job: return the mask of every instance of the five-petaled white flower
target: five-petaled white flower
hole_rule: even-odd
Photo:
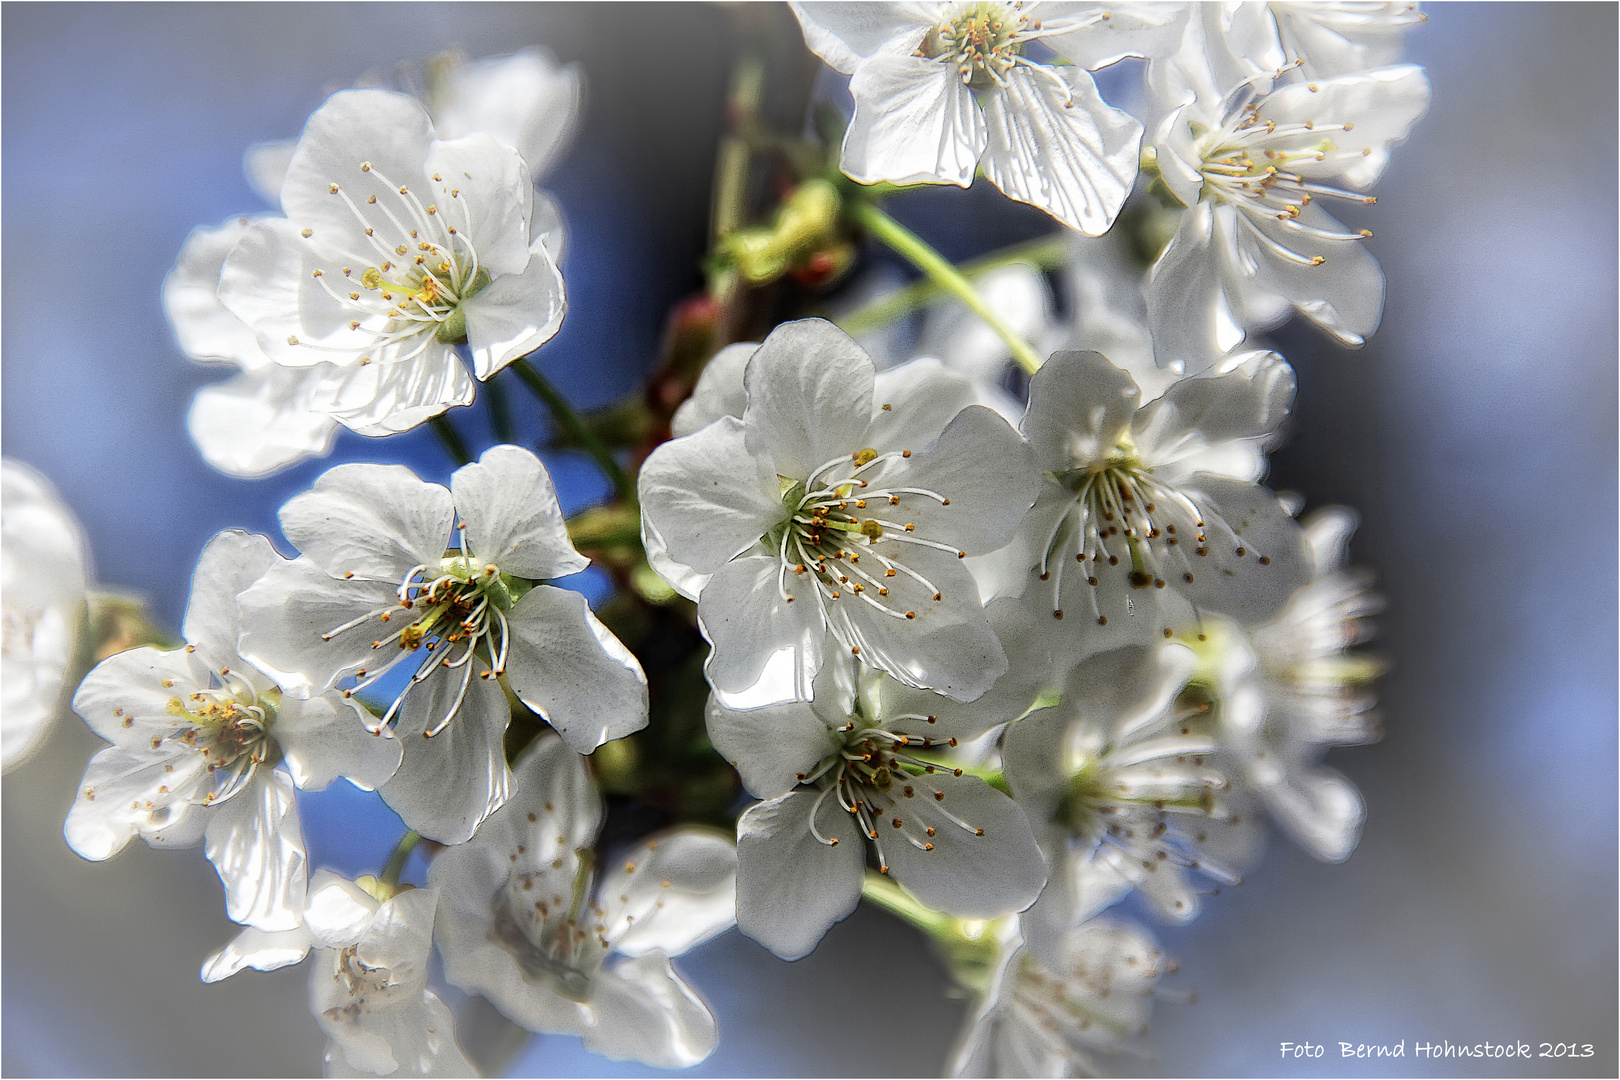
[[[1348,858],[1357,843],[1366,811],[1360,793],[1345,776],[1318,763],[1327,746],[1364,744],[1378,739],[1369,684],[1383,668],[1376,659],[1345,651],[1371,635],[1369,616],[1382,608],[1381,599],[1371,590],[1371,574],[1345,567],[1345,548],[1356,523],[1354,513],[1338,506],[1317,511],[1303,523],[1316,574],[1275,621],[1246,631],[1222,620],[1205,620],[1199,631],[1182,638],[1212,660],[1210,676],[1221,746],[1236,763],[1236,779],[1260,796],[1278,825],[1316,858],[1337,862]]]
[[[281,527],[303,557],[274,567],[243,594],[243,653],[274,673],[288,693],[307,697],[334,687],[351,675],[358,681],[343,693],[362,692],[403,662],[415,668],[407,685],[379,722],[395,725],[405,747],[399,776],[381,790],[384,798],[415,831],[445,843],[461,843],[507,796],[510,777],[501,740],[511,715],[502,682],[584,754],[646,725],[648,688],[640,664],[596,618],[579,593],[532,582],[577,573],[589,564],[571,545],[550,476],[532,452],[499,445],[454,474],[450,489],[423,481],[403,467],[360,464],[335,467],[280,510]]]
[[[822,320],[788,322],[773,332],[746,363],[744,414],[723,416],[696,432],[662,445],[647,459],[640,476],[643,529],[655,567],[698,599],[700,625],[714,649],[705,671],[722,697],[755,690],[750,706],[808,699],[830,643],[904,682],[971,701],[1007,669],[1005,657],[986,621],[976,586],[961,561],[1006,544],[1035,495],[1035,474],[1027,446],[999,415],[980,406],[961,407],[965,380],[895,382],[895,398],[876,395],[873,361],[846,335]]]
[[[1127,55],[1149,55],[1174,46],[1185,16],[1185,5],[1131,3],[1109,6],[1087,3],[1030,3],[970,0],[964,2],[855,4],[807,1],[793,4],[810,48],[837,70],[849,76],[856,107],[842,145],[842,171],[860,183],[971,183],[977,168],[1009,197],[1037,206],[1070,227],[1095,236],[1108,230],[1136,180],[1142,124],[1103,101],[1086,69],[1105,66]],[[1053,55],[1049,61],[1036,60],[1028,51],[1037,41]]]
[[[330,363],[348,371],[342,411],[332,413],[349,426],[403,431],[453,405],[470,403],[474,390],[455,348],[465,340],[479,379],[483,380],[554,335],[564,313],[563,282],[543,236],[535,236],[530,172],[518,152],[481,133],[440,141],[423,106],[407,96],[374,89],[336,93],[311,117],[287,171],[281,198],[287,217],[253,220],[225,259],[217,292],[224,306],[252,330],[262,351],[275,363],[294,368]]]
[[[1119,649],[1085,660],[1072,671],[1059,704],[1036,711],[1010,727],[1003,741],[1002,759],[1011,792],[1028,814],[1051,865],[1051,883],[1023,919],[1023,933],[1038,956],[1052,957],[1064,933],[1137,888],[1160,916],[1180,921],[1194,917],[1200,900],[1190,870],[1230,885],[1257,854],[1264,833],[1241,795],[1231,792],[1227,776],[1209,760],[1219,751],[1205,703],[1178,703],[1196,665],[1194,653],[1177,643]]]
[[[1310,573],[1302,532],[1272,492],[1253,482],[1263,461],[1253,448],[1266,442],[1288,411],[1294,388],[1292,371],[1273,353],[1229,357],[1230,370],[1179,381],[1146,405],[1133,379],[1096,352],[1058,352],[1031,379],[1029,406],[1022,426],[1045,473],[1043,491],[1023,524],[1018,542],[1039,580],[1025,583],[1050,598],[1052,614],[1073,634],[1077,657],[1123,644],[1164,638],[1192,621],[1192,610],[1220,612],[1249,625],[1274,618]]]
[[[8,460],[0,464],[0,619],[0,686],[4,694],[0,720],[0,766],[8,770],[26,759],[41,742],[62,705],[64,683],[75,660],[86,617],[85,598],[90,576],[87,545],[77,522],[46,479],[22,464]]]
[[[171,652],[142,647],[109,657],[84,677],[73,706],[96,733],[114,744],[92,757],[63,829],[69,845],[83,857],[99,861],[114,855],[136,834],[156,846],[184,846],[201,839],[225,886],[228,913],[233,920],[267,931],[290,930],[298,924],[307,878],[306,859],[292,787],[320,789],[340,775],[368,790],[386,782],[400,762],[399,743],[366,731],[355,706],[334,692],[300,699],[280,695],[273,680],[237,655],[239,593],[281,559],[265,537],[227,530],[211,540],[198,560],[183,630],[186,646]]]
[[[979,1001],[948,1064],[950,1075],[958,1077],[1058,1077],[1102,1075],[1094,1055],[1111,1055],[1126,1047],[1130,1038],[1145,1030],[1158,980],[1171,967],[1147,932],[1130,925],[1094,918],[1065,933],[1052,957],[1037,957],[1024,944],[1011,919],[1002,932],[988,990]]]
[[[543,734],[515,761],[513,798],[482,825],[470,842],[439,853],[429,871],[429,882],[442,896],[436,931],[448,981],[468,991],[484,995],[510,1018],[530,1031],[579,1035],[586,1049],[617,1060],[632,1059],[667,1068],[692,1066],[709,1055],[719,1038],[713,1015],[671,965],[669,958],[727,929],[734,921],[736,854],[729,841],[713,833],[687,829],[650,837],[616,860],[598,882],[592,847],[603,820],[603,804],[580,758],[555,738]]]
[[[816,701],[733,712],[711,698],[706,720],[714,747],[737,768],[750,792],[767,800],[748,809],[738,822],[738,928],[787,960],[809,954],[830,926],[849,915],[859,902],[869,847],[878,867],[927,907],[961,917],[993,918],[1024,909],[1039,895],[1046,878],[1044,862],[1024,812],[1005,795],[939,756],[1024,712],[1033,693],[994,691],[965,706],[924,690],[906,687],[870,669],[830,660],[816,683]],[[1022,682],[1010,673],[1003,682]]]
[[[1166,67],[1163,93],[1177,105],[1158,127],[1153,148],[1165,185],[1188,209],[1172,241],[1152,269],[1148,289],[1151,330],[1160,364],[1195,373],[1241,342],[1247,332],[1277,324],[1296,308],[1345,345],[1361,345],[1380,322],[1384,295],[1383,273],[1363,245],[1371,231],[1345,228],[1322,207],[1323,201],[1374,202],[1365,192],[1385,169],[1392,144],[1404,138],[1429,105],[1429,83],[1421,67],[1403,65],[1315,80],[1284,72],[1259,73],[1212,61],[1195,19],[1175,60]]]

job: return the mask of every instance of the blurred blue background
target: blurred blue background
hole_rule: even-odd
[[[1150,1034],[1157,1058],[1112,1061],[1115,1072],[1181,1075],[1614,1075],[1616,1071],[1616,219],[1614,158],[1616,9],[1610,5],[1437,5],[1410,39],[1409,58],[1430,68],[1435,105],[1387,172],[1366,223],[1390,284],[1384,327],[1363,351],[1344,352],[1301,324],[1275,335],[1301,383],[1291,442],[1275,457],[1272,484],[1362,511],[1354,560],[1377,568],[1390,603],[1377,648],[1394,666],[1382,685],[1386,741],[1332,758],[1363,789],[1371,810],[1362,846],[1345,866],[1321,866],[1278,841],[1244,885],[1215,898],[1192,926],[1157,929],[1198,1003],[1160,1005]],[[191,394],[216,373],[185,362],[158,306],[159,285],[190,228],[263,208],[240,174],[243,148],[294,134],[323,96],[369,71],[459,45],[474,57],[536,44],[586,66],[588,111],[574,150],[547,183],[570,223],[569,317],[540,359],[576,403],[600,405],[632,385],[654,357],[668,307],[698,286],[713,147],[732,37],[720,6],[401,5],[9,5],[3,7],[3,450],[49,476],[86,526],[101,581],[148,597],[161,620],[177,626],[196,552],[221,527],[276,533],[275,508],[339,460],[399,461],[442,481],[452,465],[425,430],[380,443],[345,434],[332,457],[262,481],[229,480],[203,466],[183,428]],[[96,738],[73,720],[3,786],[3,1071],[9,1075],[317,1074],[323,1040],[306,1011],[302,968],[200,986],[196,966],[230,935],[213,872],[198,852],[154,852],[137,843],[107,865],[85,864],[64,847],[59,827]],[[963,1015],[919,937],[887,916],[863,909],[793,966],[731,933],[679,962],[719,1014],[723,1043],[696,1075],[934,1075]],[[402,827],[380,802],[341,784],[304,802],[313,862],[353,874],[376,871]],[[568,1037],[517,1041],[499,1017],[467,1005],[461,1035],[518,1075],[656,1075],[586,1054]],[[1345,1062],[1337,1042],[1591,1042],[1590,1060]],[[984,192],[932,194],[902,216],[930,235],[961,234],[949,216],[988,205]],[[583,458],[550,459],[569,509],[605,490]],[[1318,1060],[1280,1059],[1281,1040],[1325,1044]],[[472,439],[485,440],[477,407],[452,415]]]

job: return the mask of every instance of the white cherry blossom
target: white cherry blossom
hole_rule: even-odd
[[[874,671],[830,661],[817,681],[815,701],[736,712],[711,699],[706,718],[712,744],[737,768],[750,792],[767,800],[748,809],[738,823],[738,928],[787,960],[808,954],[831,925],[849,915],[858,903],[869,849],[879,869],[927,907],[961,917],[992,918],[1024,909],[1040,894],[1046,869],[1027,820],[1010,798],[938,756],[1024,713],[1036,692],[1011,672],[981,699],[964,705],[927,691],[906,687]]]
[[[378,723],[395,727],[404,747],[404,764],[381,794],[413,830],[445,843],[460,843],[507,798],[509,777],[501,739],[511,716],[503,684],[584,754],[646,725],[647,685],[639,663],[596,618],[578,592],[532,582],[578,573],[589,564],[571,545],[550,476],[534,454],[515,446],[497,446],[453,475],[450,489],[422,481],[403,467],[360,464],[335,467],[281,509],[282,529],[303,557],[274,567],[243,596],[243,650],[294,695],[312,697],[354,677],[344,696],[364,691],[401,663],[414,669],[408,684]]]
[[[261,350],[275,363],[289,367],[338,366],[346,375],[342,396],[329,409],[348,426],[403,431],[452,406],[470,403],[474,389],[455,347],[465,340],[478,379],[485,379],[554,335],[565,310],[562,279],[543,237],[534,233],[533,192],[527,167],[518,152],[482,134],[440,140],[421,105],[407,96],[374,89],[337,93],[311,117],[288,169],[281,200],[288,217],[253,220],[225,259],[217,293],[225,308],[251,329]]]
[[[69,845],[86,859],[106,860],[137,834],[154,846],[183,846],[202,841],[225,886],[230,918],[267,932],[296,929],[308,872],[293,788],[321,789],[340,775],[368,790],[386,782],[401,760],[399,743],[365,730],[356,707],[334,692],[301,699],[281,695],[272,679],[237,655],[238,594],[280,560],[266,538],[227,530],[212,539],[199,558],[183,630],[186,646],[175,651],[135,648],[104,660],[83,679],[73,706],[97,734],[113,744],[92,757],[63,829]]]
[[[1191,872],[1231,885],[1257,853],[1263,836],[1256,816],[1211,759],[1219,749],[1204,705],[1177,703],[1195,668],[1194,653],[1179,644],[1162,642],[1155,646],[1134,646],[1093,657],[1075,667],[1057,705],[1034,712],[1011,726],[1003,740],[1002,757],[1008,784],[1034,826],[1051,866],[1051,882],[1023,920],[1025,936],[1038,957],[1053,958],[1069,930],[1136,888],[1163,918],[1184,921],[1195,916],[1201,898]]]
[[[301,922],[294,928],[272,933],[249,927],[203,964],[202,981],[217,982],[249,967],[268,971],[299,962],[314,948],[317,957],[310,973],[311,1013],[331,1040],[325,1054],[328,1076],[467,1077],[476,1073],[456,1043],[454,1017],[448,1007],[426,986],[437,902],[436,892],[407,886],[393,892],[369,876],[353,883],[325,869],[314,874],[300,908]]]
[[[891,381],[879,395],[872,360],[832,324],[812,319],[785,324],[773,332],[746,363],[744,414],[725,415],[692,434],[659,446],[639,475],[644,531],[652,563],[671,582],[696,594],[701,628],[714,648],[705,671],[721,696],[742,694],[761,685],[768,668],[786,674],[753,704],[811,699],[811,683],[831,650],[853,655],[904,682],[968,701],[980,694],[1006,669],[1006,660],[985,619],[976,586],[961,560],[1003,546],[1034,497],[1034,475],[1027,447],[1003,419],[981,406],[964,407],[965,380],[934,380],[923,367]]]
[[[1422,69],[1409,64],[1314,80],[1292,71],[1255,71],[1238,64],[1213,62],[1220,50],[1205,48],[1199,20],[1193,20],[1175,61],[1165,66],[1162,92],[1180,102],[1158,127],[1153,148],[1166,187],[1188,208],[1176,234],[1151,271],[1148,296],[1151,328],[1160,364],[1195,373],[1242,342],[1249,331],[1270,327],[1297,309],[1345,345],[1360,346],[1380,322],[1384,292],[1383,273],[1363,245],[1371,231],[1344,227],[1323,206],[1330,202],[1373,203],[1366,192],[1386,166],[1392,145],[1404,138],[1429,105],[1429,83]]]
[[[1318,763],[1326,746],[1364,744],[1378,738],[1369,684],[1382,668],[1375,659],[1345,651],[1371,635],[1369,616],[1382,608],[1368,572],[1345,567],[1346,545],[1357,521],[1352,511],[1330,506],[1307,518],[1304,524],[1315,575],[1274,622],[1247,630],[1217,619],[1203,624],[1204,641],[1189,633],[1189,643],[1212,660],[1210,675],[1222,747],[1238,765],[1237,779],[1260,796],[1281,828],[1316,858],[1337,862],[1348,858],[1357,843],[1365,811],[1360,794],[1345,776]]]
[[[1194,611],[1222,613],[1250,625],[1274,618],[1310,573],[1302,532],[1272,493],[1254,482],[1264,461],[1258,453],[1287,413],[1294,390],[1293,373],[1275,353],[1228,357],[1229,368],[1174,383],[1163,395],[1145,404],[1132,377],[1095,352],[1058,352],[1033,376],[1023,428],[1045,473],[1042,492],[1020,531],[1022,565],[1036,570],[1022,585],[1050,599],[1052,615],[1071,632],[1076,657],[1133,642],[1159,640],[1193,621]]]
[[[1117,1054],[1145,1029],[1159,978],[1171,967],[1148,933],[1132,925],[1093,918],[1064,933],[1057,954],[1044,962],[1026,947],[1010,919],[1000,941],[989,988],[978,1003],[949,1062],[948,1074],[958,1077],[1058,1077],[1103,1075],[1096,1056]]]
[[[842,145],[842,170],[857,182],[970,184],[978,168],[1009,197],[1035,205],[1075,230],[1098,235],[1109,228],[1135,181],[1142,127],[1136,119],[1104,103],[1088,71],[1127,56],[1173,49],[1185,13],[1184,5],[972,2],[862,4],[806,1],[792,4],[811,49],[850,79],[856,107]],[[1047,49],[1048,61],[1029,54],[1036,42]]]
[[[91,576],[88,547],[79,524],[45,478],[17,461],[0,462],[0,620],[0,686],[3,690],[3,708],[0,712],[0,764],[6,771],[23,762],[39,746],[62,707],[65,680],[76,659],[86,617],[86,590]]]
[[[599,869],[591,849],[604,817],[602,803],[581,759],[555,737],[541,735],[514,763],[513,798],[485,821],[471,841],[440,853],[430,867],[428,881],[442,896],[436,931],[448,981],[466,991],[484,995],[512,1020],[531,1031],[579,1035],[586,1049],[617,1060],[632,1059],[667,1068],[688,1067],[706,1058],[719,1038],[714,1016],[670,964],[670,959],[733,925],[736,855],[729,841],[713,833],[687,829],[654,836]]]

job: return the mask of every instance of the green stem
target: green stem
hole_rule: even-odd
[[[928,908],[905,893],[891,877],[869,870],[863,879],[862,897],[919,928],[933,937],[941,939],[946,937],[955,921],[951,916]]]
[[[515,441],[510,405],[504,383],[491,379],[484,384],[483,392],[486,396],[489,410],[492,433],[497,443],[509,444]]]
[[[458,466],[470,463],[473,459],[464,441],[447,420],[443,414],[432,417],[428,423],[446,450],[455,461]]]
[[[987,304],[968,278],[927,243],[870,202],[856,201],[849,206],[850,215],[877,239],[908,260],[944,291],[960,300],[1001,336],[1011,350],[1015,360],[1030,373],[1035,373],[1043,361],[1031,345],[1025,341]]]
[[[853,337],[886,324],[918,308],[944,294],[944,288],[931,278],[924,278],[892,292],[834,321]],[[975,280],[1000,267],[1020,263],[1028,264],[1040,270],[1056,269],[1067,263],[1069,250],[1067,238],[1061,235],[1040,239],[1009,247],[963,265],[958,269],[968,279]]]
[[[423,838],[415,831],[407,831],[395,847],[386,864],[380,879],[381,883],[386,886],[390,893],[397,889],[400,877],[408,858]]]
[[[547,406],[556,422],[587,452],[610,481],[619,495],[633,504],[636,499],[635,485],[608,449],[561,394],[526,357],[520,357],[510,365],[526,384]]]
[[[753,126],[753,119],[763,94],[765,67],[763,58],[756,53],[750,52],[740,57],[734,70],[726,107],[730,122],[730,129],[721,139],[716,161],[714,195],[711,210],[711,251],[716,249],[720,239],[741,227],[744,219],[744,205],[753,150],[742,132]],[[711,271],[708,285],[711,297],[724,306],[732,300],[742,281],[735,267],[723,266]]]

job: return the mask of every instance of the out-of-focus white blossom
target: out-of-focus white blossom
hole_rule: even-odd
[[[228,530],[212,539],[198,560],[183,631],[187,645],[174,651],[136,648],[105,659],[83,679],[73,706],[96,733],[113,744],[92,757],[63,828],[68,844],[85,859],[106,860],[137,834],[154,846],[183,846],[202,841],[226,888],[227,912],[233,920],[268,932],[296,929],[307,881],[306,857],[292,788],[321,789],[341,775],[367,790],[387,782],[400,761],[399,743],[366,730],[356,707],[333,692],[300,699],[282,696],[272,680],[237,654],[239,593],[281,559],[264,537]]]
[[[727,839],[705,831],[680,830],[649,838],[601,869],[595,865],[592,849],[602,822],[603,804],[580,758],[556,738],[543,734],[515,761],[512,799],[484,822],[470,842],[440,852],[429,870],[429,882],[441,895],[436,933],[450,983],[486,997],[510,1018],[530,1031],[579,1035],[586,1049],[617,1060],[632,1059],[667,1068],[688,1067],[706,1058],[719,1038],[714,1016],[670,964],[670,958],[733,925],[736,853]]]
[[[590,611],[580,593],[532,582],[575,574],[589,565],[570,542],[550,476],[535,455],[515,446],[497,446],[453,475],[450,489],[422,481],[404,467],[358,464],[335,467],[280,510],[283,531],[303,557],[273,567],[243,595],[243,653],[274,673],[288,694],[309,698],[352,676],[358,681],[344,695],[364,690],[402,662],[415,666],[410,682],[379,723],[395,725],[406,755],[399,774],[381,793],[412,829],[442,843],[460,843],[507,798],[510,777],[501,741],[511,715],[502,682],[584,754],[646,725],[647,684],[639,663]]]
[[[810,48],[850,79],[856,109],[842,143],[842,170],[858,182],[971,184],[977,168],[1009,197],[1038,206],[1069,227],[1092,235],[1107,232],[1135,181],[1142,123],[1103,102],[1087,69],[1104,66],[1128,55],[1148,55],[1173,48],[1185,16],[1184,4],[1005,3],[994,0],[948,3],[844,3],[807,1],[793,4]],[[1028,52],[1037,41],[1049,59],[1037,59]]]
[[[1164,184],[1188,209],[1177,232],[1151,272],[1148,295],[1151,328],[1160,365],[1196,373],[1242,342],[1247,332],[1277,324],[1292,310],[1300,311],[1345,345],[1361,345],[1380,323],[1384,292],[1383,274],[1363,243],[1372,233],[1343,226],[1322,205],[1324,201],[1373,202],[1365,192],[1383,171],[1393,144],[1404,138],[1429,105],[1429,83],[1422,69],[1408,64],[1322,79],[1216,62],[1221,48],[1207,43],[1206,20],[1191,20],[1181,52],[1164,69],[1160,94],[1177,104],[1157,128],[1153,147]]]
[[[1376,660],[1345,651],[1371,635],[1369,616],[1382,608],[1368,572],[1345,568],[1346,546],[1356,523],[1355,514],[1339,506],[1317,512],[1304,522],[1315,574],[1274,622],[1247,631],[1221,620],[1207,620],[1201,628],[1206,640],[1188,642],[1214,660],[1212,683],[1221,746],[1239,766],[1235,778],[1258,794],[1283,830],[1317,858],[1337,862],[1348,858],[1357,843],[1365,811],[1361,795],[1343,775],[1318,763],[1326,746],[1368,743],[1379,736],[1372,712],[1374,697],[1368,686],[1382,668]]]
[[[405,431],[451,406],[470,403],[474,390],[455,348],[465,340],[480,380],[552,337],[565,309],[562,276],[535,225],[533,189],[522,156],[484,134],[441,140],[420,104],[406,96],[372,89],[338,92],[310,118],[281,190],[287,217],[252,220],[224,261],[217,293],[225,308],[251,329],[261,350],[276,364],[301,369],[331,363],[345,372],[340,388],[318,408],[365,435]]]
[[[981,694],[1007,667],[962,559],[1002,547],[1035,496],[1028,446],[991,410],[963,404],[965,380],[937,380],[938,366],[899,373],[879,396],[873,362],[849,337],[825,321],[811,319],[785,324],[773,332],[746,363],[744,415],[725,415],[692,434],[662,445],[647,459],[640,476],[643,529],[652,563],[675,586],[697,594],[700,625],[714,648],[705,671],[721,697],[754,691],[748,707],[809,698],[830,645],[909,684],[967,701]]]
[[[1024,814],[1008,797],[979,778],[942,763],[938,755],[1024,713],[1034,692],[991,693],[965,706],[927,691],[908,688],[870,669],[843,671],[838,661],[829,661],[817,681],[815,701],[735,712],[711,699],[707,719],[713,746],[738,769],[750,792],[767,800],[746,810],[738,824],[738,928],[787,960],[808,954],[832,924],[851,913],[859,900],[869,849],[879,869],[927,907],[957,916],[989,919],[1022,910],[1036,899],[1045,880],[1044,862]]]
[[[1237,883],[1241,871],[1257,855],[1263,835],[1258,818],[1211,759],[1220,749],[1203,706],[1176,704],[1195,669],[1194,653],[1177,643],[1114,650],[1080,663],[1071,674],[1058,705],[1037,711],[1011,726],[1003,740],[1002,757],[1008,784],[1034,826],[1052,868],[1048,888],[1023,919],[1025,936],[1035,954],[1050,961],[1060,953],[1064,934],[1136,888],[1162,917],[1183,922],[1196,914],[1200,900],[1194,872],[1223,883]]]
[[[3,706],[0,710],[0,766],[7,770],[24,761],[43,740],[61,706],[65,679],[75,660],[86,617],[86,590],[91,576],[87,545],[78,523],[45,478],[21,463],[7,460],[0,464],[0,594],[4,597],[0,610],[0,685],[3,689]]]
[[[990,986],[978,1003],[949,1062],[949,1075],[960,1077],[1058,1077],[1103,1075],[1096,1055],[1112,1055],[1129,1046],[1129,1041],[1146,1028],[1157,983],[1170,966],[1150,935],[1135,926],[1093,918],[1064,933],[1055,955],[1043,962],[1025,947],[1013,921],[1008,921],[998,948]]]

